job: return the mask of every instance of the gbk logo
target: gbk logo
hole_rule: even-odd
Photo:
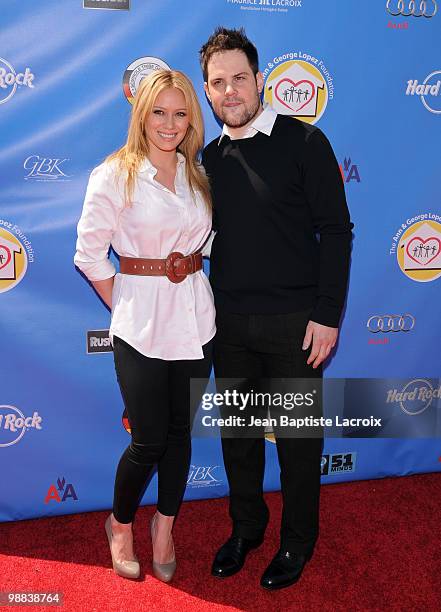
[[[186,485],[199,488],[200,487],[219,486],[221,482],[214,474],[215,470],[221,466],[216,465],[214,466],[199,466],[191,465],[190,467],[189,476]]]
[[[52,500],[58,503],[64,502],[68,499],[73,499],[71,500],[78,501],[78,497],[75,491],[74,487],[72,483],[67,484],[64,476],[62,479],[58,478],[57,481],[57,486],[51,484],[48,490],[45,498],[43,503],[47,504]]]
[[[360,184],[361,180],[357,164],[352,163],[351,157],[347,158],[345,157],[343,164],[339,164],[340,171],[342,176],[343,182],[347,184],[354,181]]]
[[[352,452],[353,453],[337,454],[327,454],[322,456],[321,461],[321,475],[330,475],[345,472],[351,472],[355,471],[355,465],[356,453]]]
[[[61,181],[65,181],[70,180],[70,175],[66,174],[64,167],[65,162],[69,161],[69,158],[51,158],[41,157],[37,155],[30,155],[24,162],[23,167],[29,173],[25,176],[25,180],[30,180],[46,182]]]

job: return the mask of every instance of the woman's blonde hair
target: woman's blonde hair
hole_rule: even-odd
[[[107,157],[106,161],[117,160],[121,171],[127,171],[127,179],[125,189],[125,196],[128,203],[132,200],[137,170],[142,162],[149,154],[149,145],[145,130],[146,119],[152,111],[157,96],[165,89],[173,87],[181,91],[185,99],[189,122],[189,126],[185,136],[178,149],[184,156],[186,160],[186,176],[192,193],[200,192],[207,207],[211,210],[211,200],[208,180],[198,163],[198,156],[204,144],[204,129],[202,113],[193,85],[186,75],[176,70],[159,70],[154,71],[142,80],[136,93],[129,124],[127,141],[121,148]]]

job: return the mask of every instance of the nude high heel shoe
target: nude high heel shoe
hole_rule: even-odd
[[[173,547],[173,553],[174,559],[170,562],[161,564],[152,560],[153,572],[156,577],[160,580],[164,582],[170,582],[174,575],[177,566],[176,562],[174,544]],[[157,514],[155,513],[151,520],[150,526],[151,530],[152,546],[153,549],[153,543],[155,526],[156,524]]]
[[[112,561],[113,568],[116,574],[122,577],[130,579],[135,579],[139,578],[140,574],[140,565],[136,557],[134,560],[127,560],[119,561],[115,559],[112,551],[112,547],[111,545],[112,541],[111,518],[110,514],[105,523],[105,529],[108,539],[110,549],[111,553]]]

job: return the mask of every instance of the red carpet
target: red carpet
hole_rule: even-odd
[[[27,610],[106,611],[198,611],[266,610],[335,611],[409,611],[439,612],[441,608],[441,473],[322,486],[321,535],[314,556],[297,585],[270,594],[258,586],[260,576],[277,548],[281,506],[279,493],[265,495],[272,514],[265,544],[250,556],[243,571],[224,581],[210,577],[209,570],[213,553],[229,534],[226,499],[184,503],[175,531],[178,567],[173,583],[167,586],[152,577],[150,567],[151,548],[147,526],[153,507],[140,508],[135,527],[136,549],[144,571],[141,582],[126,581],[113,574],[103,527],[107,512],[101,512],[0,524],[0,591],[63,591],[64,607],[26,607]]]

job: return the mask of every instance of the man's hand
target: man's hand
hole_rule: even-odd
[[[307,350],[310,346],[312,340],[312,348],[307,363],[308,365],[312,363],[312,367],[315,369],[327,358],[336,343],[338,334],[338,328],[329,327],[309,320],[306,330],[303,342],[302,349]]]

